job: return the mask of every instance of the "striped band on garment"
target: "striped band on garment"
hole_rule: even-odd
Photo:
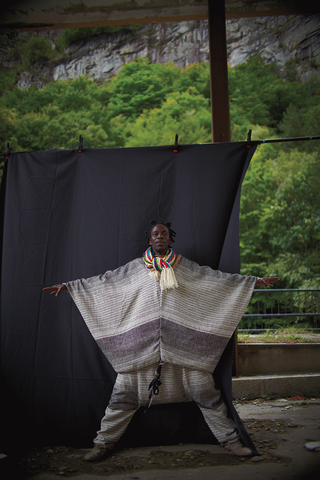
[[[140,257],[115,270],[93,277],[71,281],[66,283],[68,289],[95,340],[117,373],[133,372],[152,364],[158,364],[159,360],[169,363],[212,373],[220,359],[221,355],[243,314],[251,297],[257,278],[220,272],[207,266],[201,266],[183,257],[175,268],[164,268],[161,273],[174,272],[178,288],[170,288],[165,291],[161,288],[161,283],[151,278],[142,258]]]

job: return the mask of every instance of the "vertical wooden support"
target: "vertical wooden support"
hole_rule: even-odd
[[[229,102],[228,77],[227,50],[226,33],[225,0],[208,0],[209,39],[210,67],[212,129],[212,142],[227,142],[231,141]],[[233,338],[233,356],[232,375],[238,376],[238,357],[237,328]]]
[[[208,0],[209,39],[210,66],[211,88],[212,135],[212,142],[227,142],[231,141],[229,104],[228,77],[227,54],[226,31],[225,4],[225,0]]]

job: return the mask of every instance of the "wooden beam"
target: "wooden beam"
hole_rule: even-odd
[[[212,130],[212,142],[227,142],[231,141],[229,102],[228,79],[227,51],[226,34],[225,0],[208,0],[209,43],[210,60],[211,94]]]
[[[112,26],[136,24],[164,23],[169,22],[195,21],[208,20],[208,13],[204,14],[188,15],[176,15],[160,17],[156,17],[126,18],[106,20],[101,16],[101,20],[91,21],[80,21],[60,23],[56,22],[50,23],[50,22],[41,24],[34,21],[23,23],[1,23],[0,19],[0,33],[8,33],[18,31],[37,31],[61,29],[81,28],[107,26]],[[301,11],[293,10],[266,10],[268,11],[246,12],[226,12],[226,19],[248,18],[253,17],[275,16],[286,15],[284,16],[303,14]]]

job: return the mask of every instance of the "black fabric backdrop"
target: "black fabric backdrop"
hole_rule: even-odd
[[[90,446],[98,428],[113,387],[115,373],[93,339],[69,295],[64,293],[58,299],[42,291],[43,287],[82,277],[89,277],[117,267],[143,254],[146,247],[144,233],[151,219],[169,220],[177,234],[174,250],[202,265],[230,272],[239,272],[238,214],[241,182],[256,146],[249,148],[246,143],[216,144],[181,146],[176,154],[171,146],[146,148],[86,150],[82,152],[53,150],[10,155],[5,168],[1,194],[2,204],[1,335],[2,412],[10,423],[1,440],[6,444],[27,441],[38,445],[59,444],[79,446]],[[214,440],[197,407],[192,404],[154,406],[145,414],[139,409],[121,441],[122,445],[160,444],[192,441],[201,442]],[[231,387],[231,342],[214,374],[246,443],[250,440],[232,406]]]

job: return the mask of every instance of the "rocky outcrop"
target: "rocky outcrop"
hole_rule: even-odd
[[[74,78],[81,74],[91,76],[95,78],[109,78],[119,72],[123,64],[135,60],[139,57],[148,57],[152,63],[156,62],[163,63],[173,62],[177,66],[183,68],[192,63],[203,61],[209,61],[209,50],[207,21],[144,25],[136,36],[119,34],[115,39],[109,36],[103,36],[91,39],[83,45],[71,45],[67,51],[68,55],[65,62],[55,67],[53,74],[55,80],[65,78]],[[307,17],[299,16],[281,16],[227,20],[227,40],[228,60],[231,67],[245,61],[253,55],[260,54],[269,62],[275,62],[280,70],[285,68],[286,63],[291,60],[295,60],[298,73],[305,82],[320,64],[320,17],[312,16]]]
[[[261,54],[266,61],[271,63],[274,62],[280,70],[284,70],[288,61],[296,65],[298,74],[302,81],[307,81],[312,74],[316,73],[320,79],[320,16],[280,16],[278,17],[266,17],[231,20],[227,22],[228,62],[232,66],[245,62],[250,57],[257,54]]]
[[[67,50],[67,57],[65,61],[54,68],[53,76],[55,80],[70,78],[75,78],[80,75],[87,75],[98,79],[111,77],[119,72],[123,64],[135,60],[139,57],[148,57],[152,63],[164,63],[172,62],[177,66],[183,68],[192,63],[209,60],[208,27],[206,21],[144,25],[136,35],[120,34],[116,37],[104,35],[89,39],[86,43],[71,45]],[[228,61],[231,66],[244,62],[253,55],[260,54],[269,62],[275,62],[279,69],[283,69],[288,61],[294,59],[300,75],[305,81],[315,69],[312,65],[320,64],[320,17],[286,16],[277,17],[263,17],[232,20],[227,20],[227,41]]]
[[[110,34],[101,34],[70,45],[63,56],[43,65],[36,65],[31,72],[21,71],[18,84],[21,89],[37,84],[40,88],[48,81],[54,80],[73,79],[83,74],[98,80],[109,79],[120,71],[123,65],[140,57],[148,57],[152,63],[164,63],[172,62],[177,66],[183,68],[190,64],[201,61],[209,61],[208,26],[206,21],[190,21],[185,22],[142,25],[139,29],[133,32],[122,32]],[[227,48],[229,65],[234,66],[245,61],[253,55],[260,54],[268,62],[276,64],[281,75],[286,77],[286,69],[289,63],[303,82],[308,81],[313,73],[320,77],[320,16],[297,16],[257,17],[227,20]],[[53,44],[62,31],[51,31],[38,33],[47,36]]]
[[[187,64],[203,61],[209,61],[208,31],[206,22],[180,22],[178,23],[154,24],[142,26],[137,33],[132,34],[104,35],[88,39],[85,43],[74,44],[66,49],[67,57],[64,63],[56,66],[53,75],[55,80],[70,78],[75,78],[80,75],[85,75],[99,79],[106,79],[118,74],[124,64],[136,60],[140,57],[148,57],[152,63],[159,63],[166,64],[172,61],[176,66],[184,68]]]

